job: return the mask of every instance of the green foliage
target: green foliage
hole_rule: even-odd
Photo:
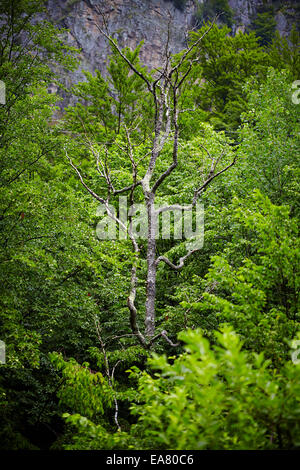
[[[107,188],[95,165],[95,156],[109,164],[111,181],[116,189],[132,184],[126,129],[130,129],[135,158],[140,162],[136,178],[143,177],[152,136],[154,112],[147,87],[113,48],[108,61],[107,74],[85,72],[85,81],[73,87],[74,105],[69,106],[61,120],[52,117],[59,97],[48,92],[49,84],[59,85],[62,69],[76,67],[75,50],[64,43],[66,32],[40,19],[44,2],[36,0],[3,1],[0,7],[0,78],[6,83],[6,105],[0,105],[0,284],[1,298],[0,339],[6,342],[7,362],[0,365],[1,449],[258,449],[299,448],[299,365],[290,361],[290,343],[297,347],[299,335],[299,249],[298,228],[299,202],[299,105],[293,104],[291,84],[299,75],[299,35],[294,27],[288,40],[276,36],[267,48],[274,22],[266,24],[264,16],[258,17],[256,33],[230,35],[230,28],[214,26],[190,55],[194,66],[178,98],[180,106],[178,167],[162,185],[156,199],[158,204],[188,204],[195,188],[200,186],[215,161],[217,171],[238,155],[237,163],[202,195],[205,211],[205,240],[203,249],[190,258],[179,273],[160,263],[157,275],[157,331],[166,330],[174,343],[179,332],[180,345],[174,349],[160,337],[151,347],[156,352],[146,364],[150,352],[138,345],[130,327],[126,302],[133,259],[129,241],[96,240],[97,203],[93,203],[65,159],[65,147],[93,189],[108,198]],[[185,239],[157,241],[157,254],[166,253],[174,263],[186,252]],[[172,140],[166,142],[154,172],[155,178],[172,164]],[[203,3],[201,19],[223,9],[228,26],[232,18],[227,2]],[[134,50],[123,48],[123,53],[153,84],[154,76],[139,60],[141,44]],[[142,320],[145,294],[142,281],[137,288],[138,320]],[[136,268],[143,282],[146,276],[145,245]],[[106,351],[99,349],[95,320],[100,324]],[[200,37],[210,26],[206,25],[191,34],[191,41]],[[183,57],[184,51],[173,57],[174,65]],[[136,202],[142,202],[142,192],[137,189]],[[116,409],[121,430],[116,432]],[[109,200],[118,209],[117,197]],[[185,1],[175,2],[183,10]],[[224,131],[233,131],[229,140]],[[180,73],[189,71],[186,63]],[[68,9],[76,2],[67,1]]]
[[[245,91],[245,86],[250,77],[254,77],[258,83],[264,83],[269,66],[273,66],[277,70],[287,69],[296,80],[299,75],[299,34],[294,26],[288,39],[282,38],[277,34],[268,49],[261,46],[259,38],[254,32],[244,33],[240,31],[232,37],[230,30],[227,26],[221,27],[214,25],[208,35],[204,36],[194,54],[195,59],[199,65],[195,69],[195,87],[189,82],[187,92],[184,96],[188,98],[188,108],[193,108],[191,101],[197,104],[197,112],[202,120],[210,120],[216,129],[227,129],[228,131],[236,129],[240,123],[240,116],[248,107],[248,101]],[[210,25],[204,25],[196,32],[190,32],[191,43],[202,36]]]
[[[185,353],[169,362],[166,356],[154,355],[148,362],[155,375],[132,368],[130,376],[138,380],[138,401],[131,406],[132,413],[138,417],[138,423],[132,427],[130,432],[109,433],[102,425],[97,425],[83,416],[66,414],[64,419],[76,429],[71,442],[66,443],[65,449],[172,449],[181,450],[210,449],[208,450],[298,448],[300,435],[299,420],[299,364],[294,364],[288,361],[280,372],[272,370],[262,354],[252,354],[242,349],[242,342],[230,326],[223,326],[220,331],[215,333],[217,344],[211,348],[208,341],[198,329],[180,333],[179,338],[186,343]]]
[[[236,128],[240,121],[240,115],[246,108],[246,97],[242,87],[250,76],[254,75],[259,79],[265,75],[269,59],[267,54],[262,50],[254,33],[244,34],[240,31],[234,36],[229,35],[230,29],[226,26],[220,28],[215,24],[208,34],[201,41],[195,54],[199,63],[202,81],[199,87],[196,102],[203,109],[209,111],[208,117],[216,129]],[[209,26],[205,25],[199,31],[190,33],[190,38],[192,42],[202,36]]]
[[[248,182],[244,187],[246,191],[250,187],[255,187],[266,193],[274,203],[285,203],[290,205],[294,214],[299,212],[299,106],[292,103],[292,91],[291,86],[292,80],[287,71],[278,72],[272,69],[268,72],[265,82],[259,85],[251,80],[246,88],[248,95],[248,112],[242,116],[243,126],[241,134],[242,140],[240,151],[242,162],[240,174]]]
[[[198,26],[202,26],[203,24],[213,20],[217,15],[220,15],[219,20],[221,23],[225,24],[231,28],[233,21],[233,12],[229,6],[228,0],[207,0],[201,3],[198,7],[195,17],[195,21]]]
[[[100,372],[92,373],[89,369],[89,364],[87,363],[80,365],[72,358],[67,361],[64,361],[61,354],[53,353],[49,356],[56,370],[61,371],[63,382],[58,394],[61,403],[73,411],[90,418],[96,417],[104,413],[104,409],[112,406],[113,397],[111,388],[106,380]]]
[[[267,357],[272,359],[276,366],[280,366],[280,361],[288,357],[288,350],[287,339],[292,339],[298,330],[299,316],[299,263],[300,251],[297,222],[289,217],[289,208],[284,206],[274,206],[269,199],[257,191],[251,197],[244,201],[235,199],[229,209],[231,213],[230,217],[233,230],[232,241],[223,254],[212,258],[213,263],[206,277],[208,286],[215,283],[214,293],[204,292],[202,302],[193,306],[204,315],[208,311],[213,311],[220,321],[230,322],[243,339],[247,348],[257,352],[264,352]]]
[[[126,342],[126,337],[124,338],[119,338],[122,345],[127,347],[122,350],[116,349],[106,352],[107,359],[110,365],[115,365],[120,363],[118,370],[125,370],[129,368],[132,364],[141,362],[144,358],[148,357],[148,352],[143,348],[139,345],[131,345]],[[98,348],[92,347],[89,350],[89,352],[91,357],[96,359],[96,363],[99,370],[105,370],[105,359],[102,351],[101,353]]]
[[[72,432],[70,438],[63,446],[64,450],[99,450],[103,449],[108,450],[136,450],[136,438],[129,435],[126,432],[110,433],[101,425],[96,425],[88,419],[78,414],[73,414],[71,415],[66,413],[64,417],[68,425],[72,426]]]
[[[114,48],[112,48],[108,66],[108,78],[104,78],[98,70],[94,76],[89,72],[85,72],[86,81],[78,84],[72,90],[78,101],[76,105],[67,107],[65,126],[75,133],[87,134],[94,142],[102,142],[103,138],[111,140],[120,133],[122,125],[129,127],[136,126],[136,116],[140,113],[141,119],[139,130],[143,137],[147,131],[152,120],[152,111],[149,105],[149,97],[143,80],[135,74],[131,74],[131,69]],[[147,74],[146,68],[140,65],[139,54],[142,43],[133,52],[128,48],[122,49],[124,54],[135,66],[139,70]]]
[[[300,77],[300,58],[299,54],[300,40],[300,36],[295,25],[293,24],[290,34],[287,38],[280,36],[277,30],[275,36],[269,50],[269,53],[271,61],[271,65],[275,68],[280,69],[284,68],[287,69],[295,80]]]
[[[51,66],[55,63],[66,68],[73,68],[76,62],[72,56],[75,50],[65,45],[58,30],[50,23],[42,21],[37,22],[33,21],[41,10],[43,1],[24,1],[1,2],[0,12],[3,19],[0,29],[1,46],[0,59],[0,75],[6,86],[6,104],[0,106],[0,178],[1,194],[0,198],[1,282],[1,308],[3,312],[1,323],[3,327],[1,338],[6,341],[8,356],[7,366],[14,368],[28,366],[37,367],[41,337],[41,329],[33,329],[30,321],[23,319],[32,312],[32,299],[41,288],[41,281],[47,269],[54,266],[53,257],[42,247],[46,240],[56,238],[51,221],[47,223],[49,206],[56,206],[63,189],[57,186],[54,192],[51,178],[60,171],[53,168],[54,153],[59,145],[57,133],[48,125],[58,98],[48,93],[47,88],[56,77],[55,73],[51,71]]]
[[[87,282],[83,291],[75,281],[78,270],[86,271],[82,280],[89,278],[87,255],[90,244],[89,237],[83,242],[82,233],[87,234],[89,223],[84,222],[84,201],[74,197],[69,185],[69,175],[61,161],[61,138],[52,124],[52,116],[58,97],[47,92],[48,86],[59,78],[60,67],[67,69],[73,68],[77,61],[72,57],[74,49],[65,45],[61,37],[63,32],[44,20],[36,21],[42,2],[32,1],[3,1],[0,8],[2,20],[0,30],[0,75],[6,86],[6,105],[0,105],[0,209],[1,317],[0,322],[1,338],[6,344],[6,364],[1,365],[0,389],[5,390],[1,431],[1,439],[5,448],[33,448],[35,429],[42,427],[41,436],[45,435],[45,425],[50,426],[50,420],[56,416],[51,400],[44,405],[43,399],[48,383],[49,371],[43,360],[43,352],[52,346],[53,338],[59,350],[71,348],[75,355],[87,341],[91,345],[91,334],[90,312],[96,307],[88,296]],[[29,418],[37,403],[42,404],[36,420]],[[43,437],[38,444],[43,446]],[[37,370],[39,379],[34,377]]]
[[[231,327],[227,326],[216,332],[217,344],[212,348],[199,330],[180,333],[179,338],[186,343],[186,352],[170,363],[165,356],[154,356],[150,361],[151,368],[158,371],[154,377],[145,372],[133,371],[139,378],[140,403],[132,406],[132,411],[140,417],[135,432],[144,436],[150,448],[183,450],[192,449],[266,449],[299,447],[300,430],[299,425],[299,366],[288,361],[280,373],[269,368],[269,362],[264,360],[263,354],[252,355],[242,350],[242,343]]]
[[[263,46],[265,46],[271,43],[275,35],[276,23],[275,17],[275,13],[273,5],[262,5],[258,10],[256,17],[253,20],[251,24],[251,28],[255,31],[256,35],[259,39],[259,43]]]

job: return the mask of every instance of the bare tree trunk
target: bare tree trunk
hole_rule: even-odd
[[[156,286],[156,267],[155,258],[156,244],[155,240],[149,240],[148,244],[147,257],[147,271],[146,300],[146,305],[145,328],[145,336],[153,336],[155,332],[155,308]]]
[[[153,127],[154,135],[150,150],[145,156],[151,155],[148,162],[148,167],[143,177],[138,177],[137,167],[143,159],[136,160],[134,148],[140,145],[135,142],[131,143],[131,132],[135,131],[139,124],[129,130],[120,119],[122,115],[119,111],[119,133],[123,124],[126,135],[126,147],[116,144],[120,149],[127,154],[132,166],[132,184],[119,189],[115,188],[113,180],[107,159],[109,152],[104,142],[105,160],[101,158],[100,152],[87,140],[89,149],[95,157],[98,172],[107,185],[107,197],[101,197],[88,186],[79,170],[66,153],[71,165],[76,172],[83,186],[94,198],[106,207],[107,213],[129,236],[132,242],[135,258],[132,267],[131,276],[130,291],[127,302],[130,313],[130,322],[132,333],[146,349],[150,349],[156,340],[162,336],[171,346],[179,346],[169,339],[165,330],[155,335],[155,307],[157,266],[164,261],[171,269],[178,270],[184,267],[184,263],[199,247],[192,249],[179,259],[179,264],[175,264],[164,255],[156,257],[156,233],[159,228],[158,219],[160,212],[171,211],[175,209],[186,210],[192,210],[199,198],[211,182],[234,165],[236,157],[226,166],[219,170],[219,165],[224,153],[219,156],[212,156],[203,144],[199,146],[207,153],[207,158],[211,161],[210,170],[203,182],[194,192],[191,203],[187,205],[173,204],[156,210],[154,205],[156,192],[162,184],[178,166],[178,146],[179,132],[178,117],[180,111],[178,101],[183,85],[198,59],[192,55],[203,38],[211,29],[217,17],[200,37],[184,51],[180,58],[173,63],[172,55],[169,49],[169,29],[165,52],[165,57],[161,69],[156,69],[156,77],[149,76],[132,62],[109,34],[104,16],[99,9],[106,30],[96,26],[136,76],[143,80],[152,98],[154,114],[154,123]],[[146,204],[148,221],[147,252],[147,273],[145,315],[145,336],[141,332],[137,324],[136,292],[138,279],[137,274],[138,260],[140,252],[137,240],[132,230],[131,218],[128,228],[110,209],[110,198],[130,191],[130,205],[134,204],[134,191],[138,186],[142,188]],[[173,142],[172,161],[164,172],[157,176],[155,181],[152,180],[154,173],[157,159],[161,158],[161,153],[168,141]]]
[[[148,197],[149,197],[147,204],[148,222],[147,268],[146,300],[145,330],[145,336],[154,336],[155,330],[155,309],[156,287],[156,273],[157,269],[156,262],[156,241],[155,237],[156,229],[156,219],[154,209],[154,196],[151,192]]]

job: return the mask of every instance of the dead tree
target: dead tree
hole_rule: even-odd
[[[146,171],[142,178],[138,179],[137,169],[139,164],[135,157],[131,137],[132,129],[125,129],[127,143],[126,150],[131,163],[132,173],[132,184],[119,189],[114,188],[107,161],[103,162],[90,142],[89,146],[95,157],[98,171],[100,175],[106,182],[108,190],[108,195],[106,199],[95,193],[86,183],[80,171],[68,156],[70,163],[76,172],[82,184],[93,197],[105,206],[107,213],[121,228],[127,232],[132,243],[135,259],[132,266],[131,275],[130,291],[127,299],[127,303],[130,314],[130,323],[132,332],[145,348],[150,348],[157,338],[162,337],[172,346],[177,346],[168,338],[166,330],[155,334],[155,307],[157,270],[159,263],[164,262],[173,270],[178,270],[182,268],[185,262],[197,249],[190,250],[185,256],[181,257],[177,265],[173,263],[165,256],[156,256],[156,245],[157,218],[161,212],[179,210],[192,210],[201,195],[212,181],[233,166],[235,162],[235,158],[228,164],[220,169],[220,163],[221,157],[213,157],[203,145],[204,150],[211,161],[210,170],[199,187],[195,188],[190,205],[170,205],[159,209],[155,209],[155,200],[158,189],[178,166],[179,127],[178,122],[180,110],[179,99],[182,88],[189,76],[197,59],[194,54],[204,36],[208,34],[213,24],[193,43],[189,45],[178,60],[174,61],[169,48],[169,33],[167,40],[161,69],[155,69],[155,74],[152,78],[138,69],[128,58],[113,38],[108,34],[108,30],[97,26],[101,34],[103,34],[134,74],[140,77],[144,82],[152,99],[154,109],[153,136],[150,153],[144,156],[148,158]],[[131,229],[131,224],[127,227],[111,210],[109,206],[110,197],[124,193],[128,194],[132,203],[134,191],[137,187],[141,187],[143,192],[147,215],[148,224],[147,245],[147,268],[145,330],[143,334],[137,323],[136,292],[138,280],[137,273],[137,263],[140,253],[140,248],[138,242]],[[154,179],[154,172],[156,164],[166,143],[172,141],[172,162],[164,172]]]

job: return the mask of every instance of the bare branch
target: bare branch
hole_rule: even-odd
[[[70,164],[76,172],[82,184],[89,193],[97,200],[103,204],[106,204],[106,201],[98,195],[91,189],[90,189],[84,181],[82,176],[80,172],[76,166],[75,166],[70,158],[67,153],[66,149],[65,148],[66,155],[70,163]]]
[[[187,57],[193,50],[209,32],[212,28],[215,22],[218,18],[221,15],[217,15],[213,20],[210,26],[209,27],[200,38],[197,39],[186,51],[182,56],[180,60],[177,65],[173,67],[170,73],[170,78],[173,74],[173,73],[177,71],[181,66],[184,62]]]
[[[125,192],[130,191],[133,189],[134,189],[138,186],[141,185],[142,181],[138,181],[136,182],[131,185],[118,190],[114,190],[113,193],[115,195],[117,195]]]
[[[119,224],[128,234],[132,242],[135,254],[134,262],[133,263],[131,273],[130,292],[127,299],[127,303],[130,313],[130,322],[131,328],[134,334],[136,334],[141,344],[146,348],[146,341],[144,337],[141,333],[138,327],[137,322],[137,311],[135,305],[136,292],[137,280],[137,263],[139,252],[139,247],[133,234],[130,228],[131,227],[127,228],[125,224],[118,218],[114,214],[110,209],[107,200],[106,201],[89,188],[84,181],[81,174],[76,166],[72,163],[71,159],[67,156],[71,165],[75,170],[79,177],[82,184],[89,192],[93,197],[105,205],[108,216],[113,220]]]
[[[170,267],[175,270],[177,270],[181,269],[184,265],[185,260],[189,257],[194,253],[200,250],[198,249],[194,249],[192,250],[191,250],[184,256],[179,259],[179,264],[177,265],[173,264],[167,257],[163,256],[159,256],[156,260],[155,265],[156,263],[156,267],[162,260],[164,262]]]
[[[230,168],[235,164],[237,157],[238,156],[235,156],[232,162],[224,168],[217,173],[216,174],[212,174],[199,188],[195,191],[194,196],[192,203],[192,205],[195,205],[200,193],[202,193],[211,182],[213,180],[219,176]]]
[[[120,335],[114,336],[109,338],[106,344],[108,344],[108,342],[111,342],[118,339],[118,340],[125,337],[130,337],[137,336],[137,334],[135,333],[129,333],[127,334]]]
[[[105,346],[101,336],[101,330],[99,324],[95,318],[95,324],[96,328],[97,336],[99,340],[104,358],[105,369],[108,380],[109,385],[112,391],[115,407],[115,413],[114,418],[118,431],[122,431],[118,421],[118,403],[116,398],[116,394],[113,385],[113,375],[116,367],[118,363],[114,366],[111,376],[110,372],[108,359],[106,353]]]
[[[173,211],[177,210],[184,211],[190,211],[193,209],[193,205],[192,204],[188,205],[172,204],[171,205],[159,207],[156,211],[156,215],[158,215],[161,213],[169,211]]]
[[[153,87],[147,77],[134,66],[134,65],[126,56],[122,51],[118,45],[109,35],[109,34],[104,31],[98,24],[94,22],[94,24],[100,32],[110,43],[117,51],[119,54],[123,59],[129,66],[133,72],[137,75],[145,82],[147,86],[149,91],[153,94]]]
[[[173,347],[177,347],[180,346],[180,343],[174,343],[168,338],[166,330],[163,330],[158,334],[151,338],[151,339],[148,344],[148,349],[150,349],[152,345],[157,339],[161,337],[164,338],[167,343]]]
[[[200,194],[204,192],[212,181],[230,168],[235,164],[237,157],[236,155],[232,162],[224,168],[215,174],[210,171],[209,176],[206,180],[198,189],[194,191],[194,196],[191,204],[187,205],[173,204],[166,206],[161,207],[156,210],[157,215],[164,212],[169,211],[180,210],[187,211],[191,211],[194,206],[195,206]],[[220,156],[217,160],[213,160],[214,166],[214,171],[216,164],[220,161]]]
[[[131,273],[130,291],[129,295],[127,299],[127,303],[130,313],[130,321],[131,329],[138,339],[143,346],[147,347],[146,339],[145,338],[140,331],[137,324],[137,310],[135,304],[136,295],[137,281],[137,265],[138,253],[139,251],[137,247],[135,254],[135,259],[132,266]]]
[[[161,335],[168,343],[170,345],[173,347],[178,347],[180,344],[180,342],[174,344],[169,338],[168,339],[167,333],[164,329],[161,333]]]
[[[114,375],[116,367],[122,362],[124,361],[122,360],[118,360],[112,369],[111,376],[112,383],[114,379]]]
[[[178,119],[177,101],[176,94],[176,89],[174,92],[174,110],[173,123],[174,127],[173,148],[173,162],[168,168],[158,179],[153,186],[152,191],[154,193],[155,193],[157,189],[163,182],[171,173],[177,166],[178,164],[178,138],[179,134]]]

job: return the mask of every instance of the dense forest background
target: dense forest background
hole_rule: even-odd
[[[265,2],[249,29],[232,33],[233,13],[226,1],[210,1],[200,5],[184,49],[176,54],[169,53],[168,32],[159,67],[147,68],[140,59],[143,43],[133,50],[118,44],[117,36],[107,32],[105,14],[98,30],[110,49],[105,72],[85,72],[85,80],[67,87],[65,76],[78,68],[80,52],[66,41],[67,31],[43,19],[43,0],[2,0],[0,7],[0,169],[1,297],[0,338],[5,344],[7,354],[0,367],[1,449],[177,449],[295,449],[300,447],[300,419],[299,240],[299,137],[300,83],[299,34],[295,24],[286,38],[278,34],[269,2]],[[170,208],[201,202],[204,207],[204,246],[200,249],[187,250],[187,239],[171,238],[132,235],[132,217],[124,228],[129,237],[99,240],[98,231],[101,209],[112,205],[117,215],[120,194],[128,199],[128,204],[144,203],[151,226],[150,205]],[[58,106],[64,97],[69,96],[69,106]],[[173,0],[179,10],[184,8],[186,3]]]

